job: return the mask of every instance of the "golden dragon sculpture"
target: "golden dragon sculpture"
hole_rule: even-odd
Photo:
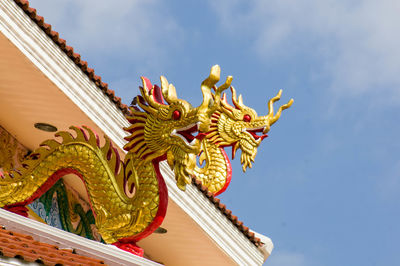
[[[10,169],[0,176],[0,207],[27,216],[26,206],[42,195],[66,174],[74,174],[80,177],[85,185],[95,219],[96,226],[104,241],[136,254],[143,255],[143,250],[136,246],[136,242],[150,234],[160,226],[166,213],[168,198],[167,189],[159,168],[159,162],[166,159],[175,174],[177,186],[183,191],[194,175],[198,178],[213,192],[217,194],[227,188],[231,175],[230,162],[223,149],[226,146],[232,146],[233,156],[238,148],[242,150],[241,160],[244,171],[254,160],[257,148],[272,124],[278,120],[282,111],[290,106],[292,101],[280,107],[277,113],[273,115],[273,103],[280,99],[280,93],[269,101],[269,115],[258,117],[254,110],[243,105],[241,95],[237,100],[235,90],[231,87],[233,106],[228,104],[223,91],[230,87],[232,77],[228,77],[223,85],[215,87],[220,78],[220,66],[213,66],[209,76],[200,84],[204,99],[199,107],[192,107],[188,102],[178,98],[175,87],[167,81],[165,77],[161,77],[161,88],[151,84],[148,79],[142,78],[141,94],[134,99],[130,114],[127,118],[131,125],[125,129],[130,135],[126,137],[127,143],[124,147],[127,153],[122,161],[118,152],[106,136],[102,146],[98,136],[89,128],[70,127],[74,134],[62,130],[55,134],[61,141],[47,140],[24,161],[21,169]],[[206,164],[202,167],[196,166],[197,155]]]
[[[200,106],[195,108],[182,99],[178,99],[175,87],[167,81],[165,77],[161,77],[161,88],[151,84],[148,79],[142,78],[143,87],[140,87],[141,94],[135,98],[130,114],[127,118],[131,125],[125,129],[130,135],[126,137],[127,143],[123,148],[128,152],[122,162],[118,152],[109,139],[105,136],[105,144],[101,146],[99,137],[87,127],[71,127],[75,134],[64,131],[55,134],[61,138],[61,142],[54,140],[47,140],[24,161],[22,169],[14,169],[2,174],[0,180],[0,207],[27,216],[26,206],[46,192],[54,183],[66,174],[74,174],[80,177],[85,184],[98,230],[105,242],[114,244],[119,247],[136,254],[143,255],[143,251],[135,245],[137,241],[147,236],[160,226],[166,213],[168,197],[166,186],[159,169],[159,161],[166,159],[174,172],[178,187],[184,190],[186,184],[190,183],[196,163],[196,157],[200,151],[200,142],[209,128],[210,116],[216,108],[209,86],[202,86],[203,100]],[[213,84],[220,74],[213,68],[209,76],[202,84]]]
[[[257,153],[257,149],[264,138],[266,138],[271,126],[279,119],[283,110],[289,108],[293,102],[293,98],[286,104],[282,105],[274,115],[273,104],[281,98],[282,90],[268,102],[269,113],[264,116],[258,116],[255,110],[244,105],[242,96],[237,97],[235,89],[231,87],[233,105],[229,104],[225,93],[221,94],[223,90],[230,86],[233,77],[229,76],[225,84],[217,88],[215,84],[210,84],[215,91],[213,98],[216,104],[215,109],[212,115],[210,125],[210,130],[202,141],[202,144],[199,159],[200,166],[195,166],[195,175],[209,191],[217,195],[225,191],[230,182],[232,174],[231,163],[224,149],[224,147],[232,146],[232,159],[234,159],[237,150],[241,149],[241,162],[244,173],[249,166],[251,168]]]

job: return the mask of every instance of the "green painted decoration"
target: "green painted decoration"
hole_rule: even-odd
[[[91,210],[83,207],[80,201],[83,201],[76,197],[69,187],[65,185],[62,179],[61,179],[38,199],[27,206],[46,223],[57,228],[67,231],[92,240],[101,241],[101,237],[98,233],[95,224],[95,219]]]

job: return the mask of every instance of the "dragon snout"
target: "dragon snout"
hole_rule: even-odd
[[[181,138],[188,146],[192,146],[196,144],[196,139],[201,140],[206,136],[206,134],[199,131],[200,123],[201,122],[196,122],[198,123],[191,124],[185,127],[179,128],[180,129],[175,129],[171,132],[171,136],[177,136]]]
[[[266,134],[265,133],[269,131],[265,129],[267,128],[265,127],[260,127],[258,128],[246,128],[245,131],[249,133],[254,139],[256,141],[261,141],[265,138],[269,136]]]

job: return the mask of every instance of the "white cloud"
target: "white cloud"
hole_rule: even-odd
[[[210,4],[218,14],[222,28],[229,33],[240,38],[246,38],[251,41],[251,48],[265,59],[276,57],[286,60],[296,56],[308,57],[314,61],[314,78],[328,80],[333,91],[341,95],[357,95],[368,93],[385,96],[396,103],[400,102],[400,34],[400,2],[393,0],[338,1],[334,0],[323,1],[309,0],[296,1],[286,0],[273,0],[265,1],[261,0],[245,1],[214,1]]]
[[[141,65],[145,68],[150,65],[162,63],[165,58],[169,48],[179,47],[184,35],[183,30],[168,11],[166,4],[160,0],[141,1],[137,0],[126,1],[122,0],[104,1],[88,0],[70,0],[56,1],[48,0],[42,1],[32,0],[31,5],[37,9],[39,15],[45,16],[45,21],[55,26],[55,30],[60,31],[60,37],[65,38],[68,44],[73,46],[78,52],[86,55],[90,53],[105,56],[111,55],[115,58],[124,59],[128,58],[137,65]]]

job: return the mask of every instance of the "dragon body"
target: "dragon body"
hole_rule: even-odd
[[[119,155],[113,147],[108,139],[103,147],[99,147],[99,138],[89,129],[84,130],[76,127],[71,127],[76,133],[75,137],[67,132],[59,132],[55,135],[62,138],[62,143],[55,140],[48,140],[41,144],[42,147],[34,151],[23,163],[23,168],[16,170],[12,170],[0,180],[0,198],[1,204],[9,209],[29,204],[45,192],[65,174],[75,174],[83,180],[90,197],[92,209],[96,216],[96,224],[106,242],[114,242],[123,235],[112,236],[107,232],[113,225],[114,218],[121,219],[120,224],[128,224],[132,218],[123,214],[135,212],[134,204],[130,204],[124,197],[124,191],[117,183],[115,177],[120,169]],[[136,220],[145,219],[144,214]],[[148,206],[146,212],[151,211]]]
[[[99,146],[99,140],[90,129],[83,130],[76,127],[71,127],[76,133],[76,138],[67,132],[58,132],[57,136],[63,137],[61,143],[54,140],[49,140],[43,143],[41,148],[34,151],[24,163],[24,168],[8,172],[0,182],[0,200],[2,205],[9,209],[25,206],[38,198],[51,187],[63,176],[67,174],[74,174],[80,177],[84,183],[88,192],[91,206],[96,218],[96,225],[100,234],[107,243],[114,243],[120,241],[136,241],[151,233],[151,226],[159,226],[165,213],[167,201],[166,189],[162,179],[157,177],[154,165],[144,164],[136,168],[134,164],[127,167],[120,163],[118,153],[107,138],[104,147]],[[127,195],[119,177],[126,171],[133,171],[142,177],[135,185],[139,189],[135,189],[133,195]]]

